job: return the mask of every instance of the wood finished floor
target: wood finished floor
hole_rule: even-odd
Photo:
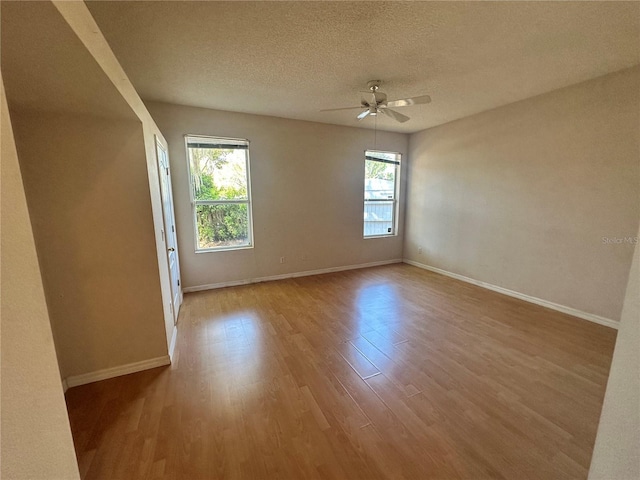
[[[598,325],[403,264],[187,294],[180,315],[176,357],[173,365],[70,389],[66,396],[82,479],[456,479],[585,479],[588,473],[616,332]]]

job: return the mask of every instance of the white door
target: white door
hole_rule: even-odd
[[[156,149],[162,201],[164,222],[164,238],[169,268],[172,300],[172,307],[174,318],[174,326],[177,322],[178,314],[182,299],[182,293],[180,285],[180,274],[177,247],[171,182],[169,161],[166,147],[156,138]]]

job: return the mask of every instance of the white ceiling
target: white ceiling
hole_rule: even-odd
[[[640,3],[626,2],[193,2],[90,1],[89,8],[128,75],[144,99],[225,110],[373,128],[374,119],[354,120],[358,111],[320,113],[321,109],[359,105],[359,90],[365,90],[367,80],[381,79],[389,100],[429,93],[433,100],[430,105],[412,106],[400,109],[412,119],[403,125],[386,118],[378,118],[378,129],[413,132],[579,82],[640,63]]]

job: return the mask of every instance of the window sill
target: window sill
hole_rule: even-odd
[[[367,236],[363,236],[363,239],[376,239],[383,238],[396,237],[399,235],[396,233],[392,233],[394,234],[375,235]]]
[[[255,248],[253,245],[243,245],[245,246],[222,247],[213,248],[209,249],[199,249],[195,250],[194,254],[201,254],[221,252],[226,252],[240,250],[246,250]]]

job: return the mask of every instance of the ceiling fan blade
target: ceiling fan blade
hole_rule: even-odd
[[[421,96],[408,98],[387,102],[387,106],[392,107],[398,107],[414,105],[419,104],[426,104],[431,102],[431,97],[428,95]]]
[[[409,120],[410,120],[410,118],[406,116],[388,108],[380,108],[380,110],[379,111],[393,119],[399,122],[403,123]]]
[[[350,107],[337,108],[329,109],[324,109],[320,110],[320,112],[339,111],[343,110],[360,109],[364,107],[361,105],[358,106]]]
[[[360,120],[364,119],[364,118],[370,114],[370,109],[366,109],[368,110],[365,110],[357,116],[357,119]]]

